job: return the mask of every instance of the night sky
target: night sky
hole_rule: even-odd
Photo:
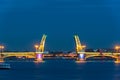
[[[74,34],[78,34],[80,38],[82,44],[88,45],[87,46],[87,48],[113,48],[115,44],[120,44],[120,0],[0,0],[0,44],[6,45],[5,46],[7,51],[8,50],[20,50],[18,51],[26,50],[30,50],[28,51],[34,50],[34,44],[39,43],[43,34],[47,34],[47,38],[45,48],[47,50],[62,50],[67,51],[74,50],[74,37],[73,39]]]

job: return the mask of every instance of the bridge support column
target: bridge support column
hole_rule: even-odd
[[[80,53],[79,55],[78,53],[77,60],[78,61],[85,61],[85,54],[84,53]]]
[[[120,63],[120,55],[118,55],[118,57],[116,59],[115,63]]]
[[[43,54],[41,53],[36,53],[36,61],[40,62],[43,61]]]

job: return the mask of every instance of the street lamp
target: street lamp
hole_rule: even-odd
[[[4,47],[3,45],[0,45],[0,50],[1,54],[0,52],[0,58],[2,58],[2,54]]]
[[[119,52],[120,46],[115,46],[116,53],[117,52]]]
[[[4,46],[0,45],[0,48],[1,54],[4,48]]]
[[[86,47],[86,45],[83,45],[82,48],[85,49]]]
[[[36,53],[39,47],[39,45],[34,45],[34,46],[36,50]]]

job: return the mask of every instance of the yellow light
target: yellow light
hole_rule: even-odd
[[[83,45],[82,48],[86,48],[86,45]]]
[[[37,45],[33,46],[37,49],[39,46]]]
[[[4,49],[4,45],[3,47],[1,44],[0,49]]]
[[[116,50],[120,49],[120,46],[115,46],[115,48]]]
[[[2,46],[2,49],[4,49],[4,46]]]

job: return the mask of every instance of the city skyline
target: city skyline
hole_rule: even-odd
[[[48,50],[63,50],[67,51],[75,49],[74,48],[74,40],[73,36],[76,34],[79,35],[82,44],[84,44],[89,48],[113,48],[114,46],[115,45],[120,44],[119,32],[120,26],[120,14],[119,16],[120,10],[119,12],[120,6],[120,1],[118,0],[113,0],[115,1],[109,0],[110,1],[106,0],[91,1],[87,0],[83,1],[75,0],[67,1],[69,0],[54,0],[48,1],[50,0],[41,1],[37,0],[35,1],[31,0],[27,1],[21,0],[16,1],[14,0],[1,0],[0,11],[0,44],[4,45],[6,46],[6,50],[34,50],[34,44],[39,43],[43,34],[45,34],[48,36],[46,40],[46,44],[45,48]]]

